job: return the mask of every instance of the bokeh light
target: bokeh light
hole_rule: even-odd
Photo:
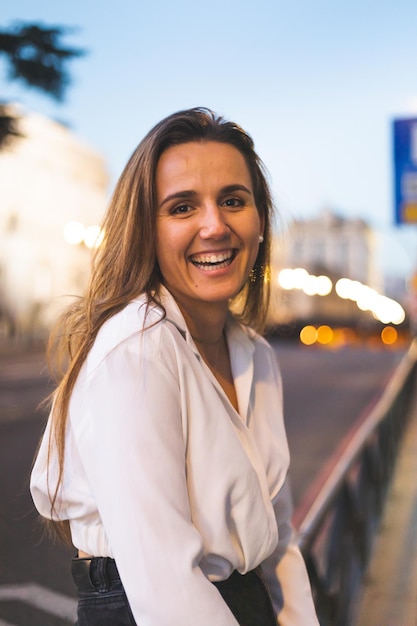
[[[100,243],[102,242],[104,234],[102,230],[99,226],[95,225],[94,226],[90,226],[85,229],[83,240],[87,248],[91,249],[99,247]]]
[[[327,325],[321,325],[317,330],[317,342],[324,345],[332,342],[334,335],[334,333],[332,329]]]
[[[83,242],[84,234],[84,226],[81,222],[77,221],[71,221],[65,225],[64,230],[64,238],[66,242],[72,245],[77,245]]]
[[[64,240],[71,245],[77,245],[84,244],[87,248],[91,249],[99,247],[103,240],[104,236],[103,230],[98,225],[93,225],[86,227],[80,221],[71,221],[64,226]]]
[[[310,325],[307,325],[301,330],[300,335],[300,341],[305,345],[312,345],[317,341],[317,337],[318,335],[317,330],[314,326]]]
[[[381,338],[382,342],[386,345],[392,345],[396,343],[398,339],[398,333],[396,329],[391,326],[387,326],[382,329],[381,334]]]

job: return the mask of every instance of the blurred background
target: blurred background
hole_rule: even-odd
[[[417,88],[415,72],[417,6],[411,1],[332,3],[249,1],[212,2],[209,7],[198,7],[189,0],[109,3],[77,2],[62,6],[18,0],[0,7],[0,82],[4,116],[12,120],[12,132],[0,147],[0,332],[2,337],[43,335],[67,299],[82,292],[88,275],[89,251],[97,243],[100,221],[115,183],[133,149],[151,126],[174,110],[203,105],[239,123],[250,132],[269,172],[278,212],[274,260],[271,325],[285,326],[286,334],[297,334],[310,320],[315,327],[377,329],[379,334],[387,324],[395,328],[384,335],[390,343],[409,327],[416,315],[417,221],[395,223],[394,190],[393,120],[417,116]],[[330,281],[320,283],[280,274],[283,269],[303,269],[310,277],[326,276]],[[385,296],[402,305],[390,314],[380,314],[391,304],[376,297]],[[335,288],[339,279],[356,281],[352,291]],[[353,332],[333,335],[335,343],[354,338]]]

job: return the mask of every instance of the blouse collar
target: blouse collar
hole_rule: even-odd
[[[233,377],[239,405],[239,413],[246,422],[248,415],[253,376],[253,355],[255,348],[256,333],[252,329],[241,324],[229,312],[225,329]],[[201,356],[188,328],[177,302],[165,286],[161,286],[159,294],[160,301],[166,312],[166,320],[175,326],[197,357],[201,360]]]

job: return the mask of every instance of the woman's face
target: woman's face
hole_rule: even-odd
[[[204,142],[191,142],[168,148],[160,157],[156,171],[157,211],[156,236],[156,254],[164,283],[181,306],[190,311],[199,306],[216,303],[227,308],[229,299],[238,293],[247,279],[258,254],[259,238],[264,226],[256,206],[250,174],[244,158],[238,150],[230,145],[212,141]]]

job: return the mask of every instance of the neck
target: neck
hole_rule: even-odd
[[[233,407],[238,411],[238,403],[234,384],[225,332],[225,328],[228,312],[228,303],[204,303],[197,307],[194,302],[189,306],[185,303],[176,300],[186,322],[189,331],[201,356],[223,389]]]
[[[222,331],[221,335],[216,339],[208,339],[205,337],[200,338],[192,334],[191,335],[194,341],[198,344],[209,346],[216,346],[220,344],[220,343],[223,339],[224,335],[224,331]]]
[[[204,346],[217,346],[224,339],[224,332],[228,311],[227,303],[221,306],[204,302],[204,306],[194,307],[196,306],[187,306],[177,300],[177,303],[183,315],[190,333],[194,341],[198,344]]]

